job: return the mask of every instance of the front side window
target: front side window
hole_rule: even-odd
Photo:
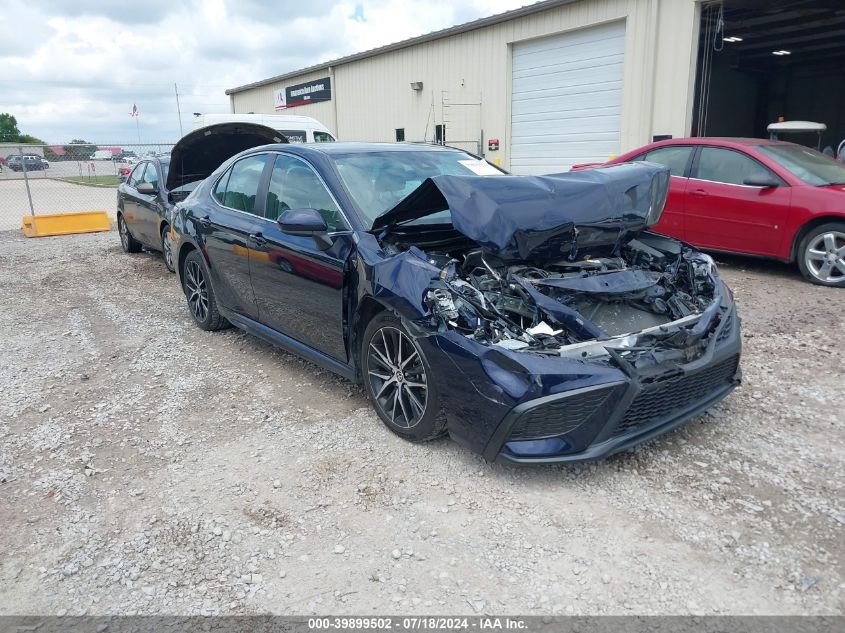
[[[157,190],[159,186],[159,178],[157,170],[153,163],[147,163],[143,181],[152,184]]]
[[[257,196],[263,170],[268,157],[265,153],[242,159],[236,162],[217,184],[214,195],[222,205],[239,211],[254,214]],[[221,185],[225,180],[225,190],[221,192]]]
[[[693,148],[689,146],[672,146],[668,147],[663,147],[652,150],[640,156],[636,160],[646,161],[666,166],[670,169],[670,175],[675,176],[683,177],[685,173],[688,162],[692,154]]]
[[[344,230],[345,226],[338,208],[327,189],[311,166],[304,162],[288,155],[281,154],[276,157],[269,185],[265,210],[265,217],[275,221],[287,209],[313,208],[320,212],[326,222],[329,232]]]
[[[778,178],[760,163],[752,158],[737,151],[722,148],[710,147],[702,147],[700,153],[695,177],[699,179],[727,184],[742,185],[746,179],[763,175]]]
[[[131,173],[127,181],[130,187],[136,188],[143,180],[146,167],[147,163],[141,163],[135,167]]]
[[[315,142],[334,142],[335,138],[330,134],[326,132],[318,131],[313,132]]]

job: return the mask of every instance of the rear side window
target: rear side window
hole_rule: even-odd
[[[762,174],[776,178],[774,174],[759,162],[748,156],[737,151],[722,148],[710,147],[702,147],[699,155],[695,178],[728,184],[742,185],[747,178],[758,176]]]
[[[674,146],[657,148],[641,156],[636,159],[655,163],[666,166],[670,169],[670,175],[683,177],[685,173],[693,148],[688,146],[678,147]]]
[[[305,130],[278,130],[292,143],[303,143],[307,142],[307,136]]]
[[[326,132],[316,131],[313,133],[315,142],[334,142],[335,138],[330,134]]]
[[[236,162],[218,183],[214,193],[219,202],[222,194],[222,205],[230,208],[248,213],[254,214],[258,191],[264,166],[268,158],[266,154],[262,154],[245,158]],[[220,191],[221,185],[225,180],[225,192]]]

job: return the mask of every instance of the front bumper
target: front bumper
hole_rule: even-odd
[[[559,358],[539,358],[535,355],[481,351],[455,339],[438,338],[426,351],[428,357],[442,354],[444,371],[439,385],[451,437],[490,461],[504,461],[525,464],[559,463],[598,460],[651,439],[692,419],[727,396],[740,382],[741,324],[732,302],[728,302],[718,325],[711,334],[705,351],[694,360],[683,365],[669,364],[673,371],[662,375],[652,372],[648,377],[626,372],[610,363],[571,361]]]

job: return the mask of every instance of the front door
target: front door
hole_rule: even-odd
[[[783,227],[788,217],[791,199],[791,188],[782,181],[779,187],[764,187],[744,185],[746,179],[761,175],[780,181],[778,177],[760,162],[737,150],[715,147],[701,147],[693,165],[693,170],[686,189],[685,232],[687,241],[699,247],[768,256],[776,255]]]
[[[265,208],[265,220],[259,233],[254,235],[250,263],[252,282],[258,306],[259,319],[263,324],[343,362],[347,361],[343,332],[343,295],[345,266],[351,250],[351,237],[337,204],[313,168],[302,160],[286,154],[278,154],[275,160],[269,182]],[[311,237],[288,235],[282,232],[276,220],[286,209],[309,208],[317,209],[324,217],[333,240],[333,246],[325,251],[319,249]]]
[[[158,229],[159,221],[164,212],[161,196],[161,180],[156,165],[152,162],[147,162],[142,181],[152,185],[156,192],[152,194],[143,194],[137,193],[137,212],[139,229],[143,241],[149,245],[157,248],[161,248],[161,241]]]

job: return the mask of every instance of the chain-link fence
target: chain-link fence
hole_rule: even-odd
[[[115,214],[117,188],[122,178],[139,162],[150,156],[170,153],[173,143],[121,144],[72,143],[60,145],[0,144],[0,230],[20,229],[23,216],[88,211],[106,211],[111,217]]]

